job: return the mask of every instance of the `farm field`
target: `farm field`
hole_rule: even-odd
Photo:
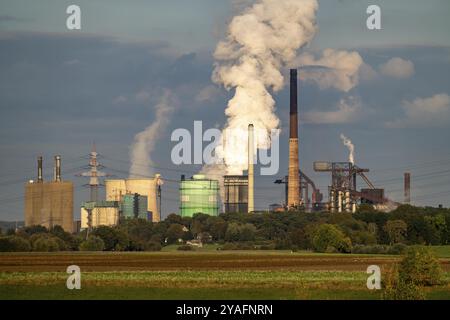
[[[22,253],[0,254],[0,299],[250,299],[381,299],[380,291],[371,291],[366,288],[366,269],[369,265],[377,264],[384,270],[399,260],[399,256],[296,253],[273,251],[264,252],[258,251],[217,252],[204,250],[200,252],[114,253],[103,252],[99,253]],[[441,257],[441,263],[445,273],[445,284],[426,291],[427,299],[450,299],[450,259]],[[64,286],[68,276],[64,270],[73,263],[81,268],[81,290],[69,290]],[[438,249],[445,255],[445,249]]]

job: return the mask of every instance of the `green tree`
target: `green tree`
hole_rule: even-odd
[[[439,215],[425,216],[424,219],[428,228],[428,239],[427,243],[430,244],[435,245],[444,244],[444,241],[441,241],[445,238],[445,234],[447,230],[447,226],[445,216],[442,214],[437,214]]]
[[[127,234],[123,231],[116,228],[105,226],[99,226],[93,230],[92,234],[99,237],[103,240],[105,246],[104,250],[109,251],[122,251],[128,248],[129,243],[129,239]]]
[[[24,252],[31,251],[31,246],[29,241],[21,237],[17,236],[7,236],[5,237],[0,237],[0,252]]]
[[[48,229],[46,227],[39,225],[32,225],[34,226],[29,226],[24,228],[23,230],[29,235],[32,235],[38,233],[48,233]]]
[[[66,249],[73,250],[77,250],[79,246],[79,243],[77,239],[71,234],[65,231],[61,226],[57,225],[52,228],[49,231],[50,234],[60,239],[64,242],[64,246],[62,246]]]
[[[83,241],[80,245],[80,251],[103,251],[105,247],[104,241],[99,237],[94,235],[90,235],[87,240]]]
[[[168,244],[175,243],[179,240],[177,239],[182,239],[184,234],[184,229],[183,231],[184,226],[180,224],[173,224],[171,225],[170,225],[165,234]]]
[[[404,241],[407,233],[407,229],[408,227],[404,220],[388,220],[385,225],[384,229],[388,235],[390,242],[391,245],[397,243],[405,242]]]
[[[255,238],[256,231],[256,227],[252,224],[248,223],[245,224],[240,226],[239,229],[239,240],[242,241],[253,241]]]
[[[240,229],[240,227],[238,223],[234,222],[228,224],[227,229],[225,235],[225,240],[228,241],[239,241]]]
[[[312,241],[313,247],[317,252],[335,252],[333,251],[342,252],[350,252],[352,247],[350,239],[344,235],[344,233],[337,227],[333,225],[329,224],[323,224],[318,227],[314,233]]]
[[[59,251],[60,247],[58,241],[53,237],[40,237],[34,241],[33,244],[33,251],[40,252],[52,252]]]
[[[208,228],[209,232],[213,238],[213,240],[219,241],[224,239],[227,228],[227,222],[220,217],[215,217],[213,216],[208,218],[207,223]]]

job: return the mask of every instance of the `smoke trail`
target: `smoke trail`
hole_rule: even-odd
[[[228,91],[234,89],[234,96],[228,103],[225,113],[228,118],[224,129],[226,133],[226,144],[217,146],[216,152],[225,160],[227,174],[241,174],[247,167],[247,130],[248,124],[253,123],[255,130],[255,139],[259,148],[270,148],[270,130],[278,128],[279,120],[275,113],[275,103],[268,90],[279,91],[283,86],[283,76],[280,70],[296,58],[297,50],[309,42],[313,37],[316,31],[315,17],[318,5],[316,0],[259,0],[253,5],[245,9],[241,14],[234,17],[229,25],[226,39],[218,43],[214,55],[216,62],[212,77],[213,82],[223,85]]]
[[[348,148],[349,152],[348,161],[353,164],[354,164],[354,146],[351,140],[344,135],[345,134],[341,134],[340,137],[344,145]]]
[[[150,166],[151,166],[153,162],[151,158],[151,154],[153,151],[157,141],[160,138],[168,124],[170,115],[171,115],[174,109],[174,103],[172,94],[169,90],[165,90],[159,102],[155,107],[155,119],[152,124],[151,124],[141,132],[135,135],[133,144],[130,149],[130,159],[131,165],[129,174],[130,178],[140,178],[151,175],[153,171]]]

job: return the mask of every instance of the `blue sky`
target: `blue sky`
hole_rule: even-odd
[[[203,120],[205,127],[223,126],[226,120],[224,109],[231,93],[217,87],[207,100],[198,99],[198,94],[210,85],[214,61],[212,54],[218,41],[224,38],[227,24],[233,15],[253,1],[174,0],[170,1],[76,1],[82,11],[82,31],[68,31],[65,27],[65,8],[74,1],[0,1],[0,151],[0,197],[5,205],[0,213],[0,220],[23,220],[23,182],[35,177],[35,156],[42,154],[50,175],[53,154],[62,154],[64,178],[73,180],[76,186],[75,217],[79,215],[78,204],[88,196],[88,190],[81,186],[88,182],[74,176],[88,160],[81,157],[89,152],[91,142],[95,140],[107,172],[126,177],[129,166],[128,150],[135,134],[150,124],[154,118],[154,107],[163,89],[168,88],[177,96],[178,106],[166,131],[157,143],[157,151],[152,157],[159,171],[169,179],[178,179],[181,173],[195,173],[200,167],[176,167],[170,164],[170,132],[177,127],[192,128],[194,120]],[[357,51],[370,71],[361,76],[357,84],[347,92],[333,88],[320,88],[315,82],[300,81],[300,147],[301,167],[326,192],[330,176],[312,172],[313,160],[344,161],[348,152],[339,139],[340,132],[346,134],[355,143],[357,164],[372,169],[368,176],[380,187],[385,187],[388,195],[395,200],[402,200],[402,173],[408,169],[412,174],[412,199],[418,205],[450,205],[450,147],[448,143],[450,118],[444,95],[450,95],[450,49],[449,24],[450,2],[444,0],[424,1],[342,1],[320,1],[317,19],[319,30],[310,46],[301,51],[318,53],[327,48]],[[341,100],[346,101],[350,96],[356,99],[354,118],[326,123],[308,122],[307,114],[336,111]],[[256,199],[260,210],[283,198],[283,188],[272,184],[274,177],[257,177]],[[166,182],[163,196],[164,215],[178,211],[178,193],[176,183]],[[382,11],[382,31],[368,31],[365,26],[367,4],[379,4]],[[273,94],[283,129],[287,126],[288,87]],[[393,67],[381,67],[394,58],[401,58],[406,69],[408,61],[413,64],[413,71],[398,75],[392,72]],[[281,157],[280,178],[286,171],[287,138],[284,129],[281,139]]]

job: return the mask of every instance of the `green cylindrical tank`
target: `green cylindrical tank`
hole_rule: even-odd
[[[217,180],[206,179],[204,175],[195,175],[190,179],[186,179],[182,178],[180,186],[180,199],[181,203],[180,208],[180,213],[182,217],[191,217],[196,213],[200,213],[217,216],[219,212],[218,196],[219,190],[219,184]]]

